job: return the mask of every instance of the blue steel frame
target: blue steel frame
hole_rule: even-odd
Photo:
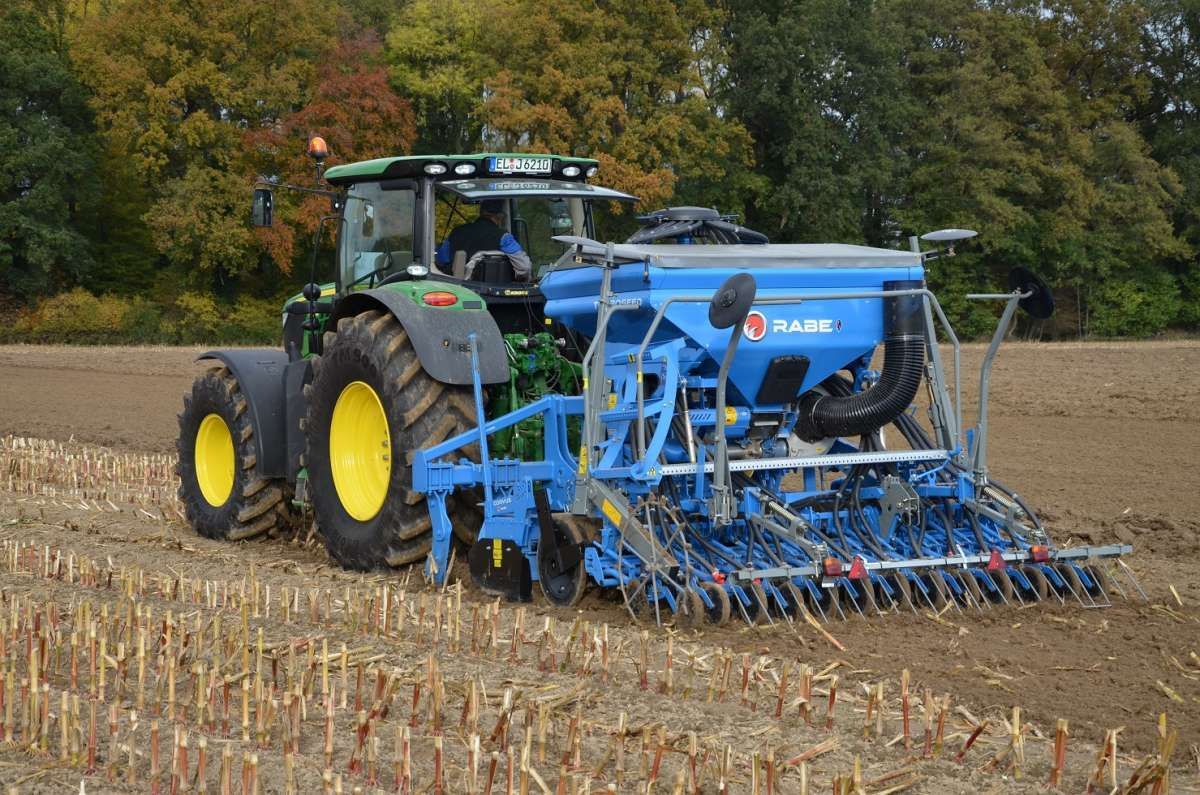
[[[588,512],[605,523],[599,540],[584,547],[587,574],[601,586],[625,588],[645,576],[639,587],[674,611],[681,591],[712,582],[722,585],[743,614],[754,608],[755,588],[784,615],[796,610],[799,593],[822,615],[842,610],[834,588],[858,611],[880,598],[915,608],[919,600],[938,607],[947,595],[961,601],[1005,601],[1038,592],[1038,571],[1058,594],[1070,593],[1082,602],[1101,590],[1089,562],[1130,552],[1126,545],[1047,550],[1044,560],[1031,557],[1035,545],[1049,545],[1040,526],[1026,527],[987,490],[986,475],[961,464],[973,456],[980,433],[966,433],[967,448],[862,452],[842,439],[823,455],[809,458],[768,457],[729,467],[745,474],[733,522],[722,528],[709,523],[712,461],[704,443],[695,444],[695,462],[662,464],[682,453],[672,420],[679,417],[697,438],[703,430],[722,427],[727,439],[743,438],[750,427],[751,410],[738,406],[719,419],[714,406],[687,407],[683,418],[676,397],[690,390],[708,396],[720,386],[716,378],[695,374],[696,358],[684,356],[689,342],[681,337],[650,345],[663,305],[635,357],[624,350],[605,358],[605,372],[616,388],[615,405],[596,414],[608,437],[595,443],[584,467],[567,446],[567,418],[586,416],[585,396],[548,395],[503,417],[485,419],[476,352],[472,343],[477,428],[413,454],[413,487],[428,495],[434,538],[430,572],[439,584],[445,577],[452,534],[445,498],[453,491],[482,484],[484,490],[482,540],[502,539],[519,544],[535,581],[538,533],[534,489],[545,489],[552,512],[578,510],[577,487],[588,478],[609,483],[645,514],[645,523],[675,560],[671,572],[654,566],[628,544],[613,516],[591,505]],[[488,436],[540,414],[545,424],[542,460],[492,459],[488,453]],[[918,526],[912,517],[893,517],[882,526],[884,488],[878,477],[864,478],[858,468],[885,464],[914,491],[923,506]],[[956,366],[959,346],[934,296],[925,290],[812,296],[824,299],[920,293],[934,310],[953,341]],[[481,462],[442,460],[472,443],[479,446]],[[855,365],[855,390],[871,379],[865,358]],[[825,569],[826,555],[849,564],[849,572]],[[803,490],[785,490],[785,475],[800,474]],[[807,300],[810,296],[770,298],[765,304]],[[953,411],[960,417],[957,365]],[[642,391],[648,375],[656,385],[648,399]],[[698,588],[701,601],[711,608],[712,597]],[[1009,305],[1005,320],[1020,295],[1008,295]],[[994,573],[1005,570],[1011,590]],[[648,420],[655,426],[648,439],[643,434]],[[839,500],[853,481],[853,495]]]

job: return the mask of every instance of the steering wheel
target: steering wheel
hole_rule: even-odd
[[[377,276],[385,273],[390,270],[393,264],[393,260],[391,250],[387,249],[384,253],[384,265],[358,277],[348,284],[345,288],[348,290],[353,287],[368,279],[372,279]]]

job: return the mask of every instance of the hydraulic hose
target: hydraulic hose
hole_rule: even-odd
[[[833,436],[844,437],[871,433],[892,421],[913,402],[922,379],[925,350],[923,300],[921,295],[905,295],[884,298],[885,326],[884,361],[879,380],[871,389],[846,397],[809,392],[801,400],[797,433],[803,440],[814,441]],[[924,287],[923,280],[885,282],[884,290],[918,289]]]

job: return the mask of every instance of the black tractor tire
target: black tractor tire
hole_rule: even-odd
[[[316,522],[330,556],[345,568],[359,570],[405,565],[424,559],[432,545],[432,524],[424,494],[412,490],[412,454],[475,426],[472,389],[438,382],[424,370],[405,329],[391,314],[375,310],[339,320],[336,332],[325,332],[321,354],[312,358],[313,378],[304,390],[307,405],[305,465]],[[335,486],[330,457],[330,437],[334,408],[345,387],[356,381],[364,382],[376,393],[386,417],[391,449],[387,490],[379,511],[365,521],[354,518],[345,508]],[[447,501],[447,512],[453,523],[455,535],[466,544],[474,543],[481,522],[479,508],[471,501],[453,494]],[[452,455],[478,457],[477,444]]]
[[[183,505],[187,520],[197,533],[208,538],[222,540],[241,540],[276,531],[290,523],[290,489],[284,480],[260,476],[258,469],[254,431],[246,400],[237,380],[224,365],[209,369],[195,379],[190,394],[185,394],[183,411],[178,415],[180,432],[176,444],[178,459],[176,473],[180,481],[178,496]],[[199,483],[196,452],[197,439],[202,423],[211,415],[218,417],[229,433],[233,452],[233,480],[227,496],[221,504],[213,504],[205,495]]]

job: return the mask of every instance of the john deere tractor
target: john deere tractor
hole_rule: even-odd
[[[330,555],[345,567],[356,569],[401,565],[424,559],[431,546],[431,522],[424,495],[412,490],[412,454],[476,425],[472,372],[475,360],[491,417],[512,411],[550,391],[578,392],[580,342],[567,328],[547,323],[537,279],[567,253],[554,236],[595,237],[593,211],[597,203],[634,201],[633,196],[587,183],[599,168],[595,160],[563,156],[497,153],[392,157],[324,168],[325,142],[313,138],[309,150],[317,165],[318,186],[296,189],[329,197],[332,211],[319,223],[313,248],[314,278],[283,307],[282,348],[213,350],[200,357],[212,366],[197,378],[179,416],[179,493],[194,530],[210,538],[241,539],[275,531],[300,507],[310,506]],[[455,230],[478,219],[482,207],[505,240],[500,250],[454,250]],[[489,452],[519,458],[541,447],[540,417],[497,435]],[[477,502],[469,492],[451,506],[455,534],[470,544],[480,524]],[[337,277],[330,284],[316,278],[317,251],[324,227],[334,227]],[[255,225],[271,225],[276,187],[268,182],[256,188],[252,215]],[[513,254],[513,240],[525,256],[526,279]]]

